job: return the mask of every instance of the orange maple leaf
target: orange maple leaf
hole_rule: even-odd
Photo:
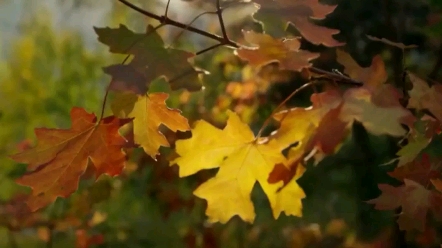
[[[287,111],[282,111],[274,115],[274,119],[280,122],[280,126],[271,137],[281,150],[291,145],[296,145],[289,150],[287,166],[277,165],[269,178],[269,182],[287,181],[303,160],[314,157],[317,164],[326,154],[331,154],[337,150],[345,137],[354,121],[360,121],[368,131],[375,135],[385,135],[400,136],[404,135],[405,131],[401,124],[406,124],[411,127],[414,122],[413,115],[406,109],[402,107],[399,101],[400,95],[395,88],[385,84],[387,76],[382,59],[378,57],[369,68],[362,68],[347,54],[343,52],[338,52],[338,59],[340,63],[345,65],[348,74],[364,83],[363,87],[349,89],[342,93],[338,90],[330,88],[321,93],[316,93],[311,96],[312,106],[308,108],[293,108]]]
[[[328,47],[334,47],[346,44],[333,39],[333,35],[338,34],[340,31],[336,29],[332,29],[325,27],[319,26],[311,22],[310,19],[320,20],[325,19],[327,15],[333,12],[337,6],[320,4],[318,0],[278,0],[274,1],[266,0],[255,0],[255,2],[261,5],[260,13],[265,13],[276,14],[286,20],[291,24],[296,27],[303,37],[312,43],[317,45],[321,44]]]
[[[334,153],[342,143],[354,121],[360,121],[368,131],[376,135],[386,135],[399,136],[404,135],[405,131],[401,124],[411,125],[410,117],[411,113],[400,105],[392,87],[381,86],[371,91],[365,87],[347,90],[342,94],[337,90],[330,89],[321,93],[315,93],[310,97],[313,104],[310,108],[294,108],[276,113],[273,118],[280,122],[280,126],[271,137],[272,141],[283,150],[289,146],[296,145],[289,150],[286,169],[282,166],[275,167],[269,179],[270,183],[287,180],[297,169],[298,165],[304,160],[314,157],[317,164],[325,155]],[[382,97],[386,93],[395,100],[387,100]]]
[[[377,55],[373,57],[370,67],[362,67],[347,53],[340,50],[336,50],[337,58],[337,62],[344,66],[345,68],[344,72],[348,74],[351,78],[357,81],[364,82],[364,86],[375,87],[385,83],[387,81],[388,75],[386,71],[384,62],[381,56]]]
[[[339,117],[343,104],[342,106],[342,102],[338,107],[330,110],[323,116],[319,123],[314,136],[311,138],[309,146],[313,147],[318,147],[324,154],[332,154],[335,150],[338,145],[342,142],[347,133],[347,123],[343,122]]]
[[[388,77],[383,60],[379,55],[374,57],[370,66],[365,68],[358,65],[348,53],[337,50],[337,61],[345,67],[344,72],[348,74],[351,78],[365,83],[362,87],[349,89],[344,93],[343,98],[345,102],[342,110],[344,114],[341,116],[344,121],[351,121],[356,120],[362,122],[367,130],[376,135],[389,134],[389,135],[398,136],[405,134],[405,130],[401,126],[402,123],[412,128],[415,118],[411,112],[403,107],[400,102],[401,95],[399,91],[391,85],[386,84]]]
[[[11,156],[15,161],[28,164],[28,173],[17,179],[17,183],[31,187],[33,191],[27,201],[31,210],[34,211],[51,203],[58,197],[67,197],[71,194],[78,188],[79,178],[85,171],[90,160],[95,168],[96,173],[96,177],[104,173],[114,176],[120,174],[125,164],[125,154],[121,149],[127,142],[118,132],[119,128],[130,121],[130,119],[121,119],[111,116],[102,119],[97,122],[96,115],[87,113],[83,108],[75,107],[71,110],[72,127],[69,129],[56,129],[40,128],[34,129],[39,142],[36,147]]]
[[[247,47],[243,46],[236,50],[237,54],[241,59],[249,61],[249,64],[253,66],[258,67],[274,62],[278,62],[280,66],[280,69],[286,69],[296,71],[300,71],[304,68],[308,68],[312,65],[309,61],[319,57],[319,53],[313,53],[304,50],[300,50],[300,43],[298,39],[276,39],[267,34],[252,32],[254,31],[245,31],[243,32],[245,40],[251,44],[257,45],[254,47]]]
[[[331,90],[320,94],[314,94],[311,98],[313,106],[309,108],[294,108],[277,113],[273,116],[275,120],[280,121],[280,127],[271,136],[271,141],[278,146],[282,150],[291,145],[295,145],[289,151],[287,156],[288,158],[287,162],[283,164],[276,164],[269,176],[268,183],[276,183],[282,180],[285,184],[291,180],[294,174],[298,174],[298,171],[303,168],[302,164],[305,157],[313,151],[312,155],[316,156],[316,162],[319,162],[321,156],[328,154],[332,154],[341,143],[348,132],[347,123],[340,120],[339,115],[341,114],[342,104],[339,93]]]

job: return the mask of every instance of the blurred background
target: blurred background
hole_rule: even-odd
[[[116,1],[71,0],[0,0],[0,247],[78,247],[190,247],[291,247],[295,248],[316,247],[441,247],[441,225],[431,223],[423,233],[404,233],[398,230],[393,212],[377,211],[363,201],[379,196],[378,183],[398,183],[386,174],[392,167],[379,165],[392,159],[397,150],[397,140],[387,137],[376,137],[367,133],[362,126],[355,125],[352,134],[338,154],[326,158],[317,166],[309,165],[307,171],[299,181],[307,196],[303,201],[303,218],[281,216],[277,221],[273,219],[268,202],[260,188],[256,186],[252,195],[258,217],[252,226],[235,217],[225,225],[205,223],[205,202],[193,196],[191,191],[215,173],[210,171],[179,179],[176,166],[169,166],[168,160],[173,154],[170,149],[162,149],[162,155],[156,162],[137,149],[130,151],[131,159],[122,176],[114,178],[103,176],[96,182],[87,178],[81,181],[79,190],[67,199],[58,199],[55,203],[36,213],[30,213],[18,203],[30,190],[15,184],[14,179],[25,173],[26,167],[7,159],[8,155],[35,145],[34,127],[66,128],[70,126],[69,111],[74,106],[80,106],[91,112],[99,113],[105,89],[110,78],[102,72],[102,67],[121,62],[124,56],[110,54],[105,46],[98,42],[92,26],[116,27],[121,23],[138,32],[144,31],[147,24],[158,25]],[[342,49],[348,52],[363,66],[369,66],[373,55],[381,54],[386,63],[392,84],[401,85],[404,68],[436,81],[441,80],[442,54],[442,0],[323,0],[328,4],[338,4],[337,9],[324,20],[316,21],[320,25],[341,30],[334,38],[347,44]],[[150,91],[166,91],[170,93],[169,106],[181,109],[190,122],[202,118],[221,127],[226,120],[226,109],[234,109],[256,132],[277,105],[294,90],[306,82],[299,74],[275,70],[275,65],[266,66],[257,81],[250,67],[233,55],[232,50],[220,48],[195,58],[195,64],[212,73],[204,78],[205,91],[193,93],[184,91],[170,92],[161,79],[153,81]],[[232,39],[242,42],[241,28],[258,30],[262,27],[248,16],[256,8],[249,3],[234,4],[223,13]],[[214,44],[204,37],[172,28],[162,28],[160,32],[166,44],[195,52]],[[204,11],[213,10],[213,1],[193,1],[171,0],[168,16],[187,24]],[[316,46],[304,40],[301,47],[321,53],[321,57],[315,61],[315,66],[329,71],[342,68],[335,60],[335,48]],[[289,26],[286,33],[284,22],[274,16],[256,14],[256,18],[264,21],[268,33],[277,36],[286,34],[297,35],[297,30]],[[367,35],[420,46],[404,53],[399,49],[367,39]],[[150,1],[132,0],[131,2],[160,15],[164,14],[167,0]],[[204,15],[193,25],[211,32],[220,33],[216,16]],[[311,92],[307,90],[289,102],[289,106],[308,106]],[[176,134],[163,130],[170,141],[190,136],[182,133]]]

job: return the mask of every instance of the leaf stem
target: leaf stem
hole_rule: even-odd
[[[172,0],[168,0],[165,11],[165,16],[167,17],[168,16],[168,12],[170,4],[170,1]]]
[[[266,119],[261,127],[258,132],[256,136],[255,141],[257,141],[261,136],[264,129],[270,122],[274,115],[279,111],[281,107],[285,105],[288,100],[289,100],[298,93],[303,90],[311,86],[313,86],[317,84],[324,83],[321,81],[313,81],[305,84],[298,88],[294,91],[279,104]]]

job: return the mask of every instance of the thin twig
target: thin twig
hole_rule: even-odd
[[[220,0],[215,0],[216,2],[216,11],[219,21],[220,26],[222,33],[222,35],[225,40],[229,40],[229,38],[228,38],[224,22],[222,15],[222,9],[220,5]]]
[[[206,14],[216,14],[216,12],[212,12],[214,11],[210,12],[205,12],[201,13],[198,15],[192,20],[188,23],[186,28],[181,30],[181,32],[172,40],[171,44],[168,45],[170,46],[179,39],[181,35],[183,35],[185,31],[188,31],[188,29],[197,19]]]
[[[340,74],[323,70],[319,68],[313,67],[309,67],[308,70],[313,73],[319,74],[333,80],[339,81],[339,83],[351,85],[356,86],[362,86],[363,84],[364,83],[355,80],[343,74]]]
[[[218,16],[219,22],[224,40],[223,42],[220,42],[220,44],[213,47],[215,48],[219,46],[226,44],[224,43],[229,43],[230,41],[228,37],[224,22],[222,15],[222,12],[226,9],[231,6],[233,6],[233,4],[227,7],[221,8],[220,4],[220,0],[215,0],[216,2],[216,11],[207,11],[200,14],[195,17],[191,22],[186,25],[188,26],[174,38],[175,42],[185,31],[188,31],[188,27],[196,21],[197,19],[206,14],[215,14]],[[202,53],[197,53],[197,55],[201,54]]]
[[[264,129],[270,122],[274,115],[279,111],[281,107],[285,105],[287,101],[291,100],[290,99],[301,91],[311,86],[322,83],[324,82],[318,81],[313,81],[308,83],[307,83],[298,88],[294,91],[279,104],[272,112],[267,118],[259,130],[256,136],[255,141],[257,141],[261,136]]]
[[[188,27],[188,25],[178,22],[169,18],[165,16],[160,16],[147,11],[131,3],[126,0],[118,0],[118,1],[132,9],[148,17],[155,19],[159,21],[165,25],[171,25],[179,28],[186,29],[190,31],[201,35],[219,42],[220,45],[213,46],[212,49],[222,45],[233,48],[239,48],[240,46],[239,44],[229,39],[194,27]],[[348,77],[330,72],[314,67],[307,68],[310,72],[319,74],[335,79],[341,83],[346,84],[357,86],[362,86],[363,83],[352,79]],[[204,50],[203,52],[207,52],[209,50]]]
[[[223,45],[222,43],[217,43],[219,44],[216,44],[207,48],[204,49],[197,52],[196,51],[196,55],[199,55],[212,50]]]
[[[104,97],[102,105],[101,113],[100,118],[98,122],[103,119],[105,110],[105,108],[108,96],[112,83],[109,83],[106,88]]]

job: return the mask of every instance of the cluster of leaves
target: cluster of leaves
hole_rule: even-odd
[[[36,146],[11,156],[15,161],[28,164],[26,173],[16,181],[33,189],[25,200],[31,212],[52,204],[57,197],[67,198],[78,189],[80,178],[95,180],[103,174],[116,176],[122,173],[135,149],[139,147],[154,160],[165,156],[159,148],[173,146],[174,156],[169,156],[169,165],[178,165],[180,177],[186,177],[203,170],[219,168],[216,174],[196,189],[194,195],[207,201],[206,214],[210,222],[226,223],[236,215],[246,222],[254,222],[256,215],[251,198],[252,189],[257,182],[268,198],[274,219],[283,214],[302,217],[302,199],[307,196],[296,181],[305,173],[307,160],[318,163],[328,155],[336,153],[349,135],[354,122],[361,123],[370,134],[401,137],[406,143],[397,154],[397,168],[389,175],[403,182],[402,186],[378,185],[382,193],[378,198],[367,201],[378,209],[387,210],[402,208],[398,221],[400,229],[424,231],[429,212],[436,217],[441,216],[442,190],[440,156],[437,152],[442,118],[442,86],[435,84],[431,85],[410,72],[406,72],[406,80],[412,83],[411,90],[399,89],[388,83],[388,76],[381,56],[374,56],[370,67],[362,67],[347,53],[340,49],[336,49],[336,60],[346,69],[342,72],[326,72],[311,65],[321,54],[301,49],[301,38],[313,44],[332,48],[345,45],[332,37],[340,31],[316,25],[309,19],[323,19],[334,10],[336,6],[323,5],[316,0],[272,1],[255,0],[257,14],[276,14],[298,30],[302,37],[276,37],[263,32],[243,31],[243,39],[237,43],[228,38],[222,19],[222,7],[218,0],[215,12],[219,15],[222,36],[218,36],[190,26],[177,23],[166,16],[157,16],[121,0],[125,4],[161,22],[157,27],[147,26],[145,33],[136,33],[124,25],[114,28],[94,28],[99,41],[109,47],[109,52],[131,56],[131,62],[106,66],[103,71],[111,77],[100,116],[74,106],[70,111],[71,129],[36,128],[35,133],[39,142]],[[174,92],[193,95],[202,90],[210,75],[194,65],[194,57],[211,49],[194,53],[166,46],[157,31],[165,25],[173,25],[199,33],[220,42],[210,49],[225,45],[233,47],[233,53],[253,72],[245,82],[232,82],[227,92],[245,101],[267,88],[247,88],[248,81],[264,80],[259,76],[268,64],[277,63],[279,70],[302,73],[309,82],[295,91],[275,109],[257,132],[252,130],[241,113],[227,110],[227,123],[222,129],[204,119],[189,121],[179,110],[168,107],[166,103],[170,92],[150,92],[151,82],[158,81]],[[311,95],[311,106],[288,108],[285,103],[303,89],[310,87],[316,89],[318,85],[324,86]],[[111,106],[112,115],[104,117],[108,91],[115,92]],[[88,238],[79,230],[81,247],[100,241],[100,237]],[[192,137],[185,139],[168,139],[166,133],[190,132]],[[380,41],[404,50],[413,47],[371,37],[376,41]],[[272,122],[278,127],[265,137],[263,129]]]

